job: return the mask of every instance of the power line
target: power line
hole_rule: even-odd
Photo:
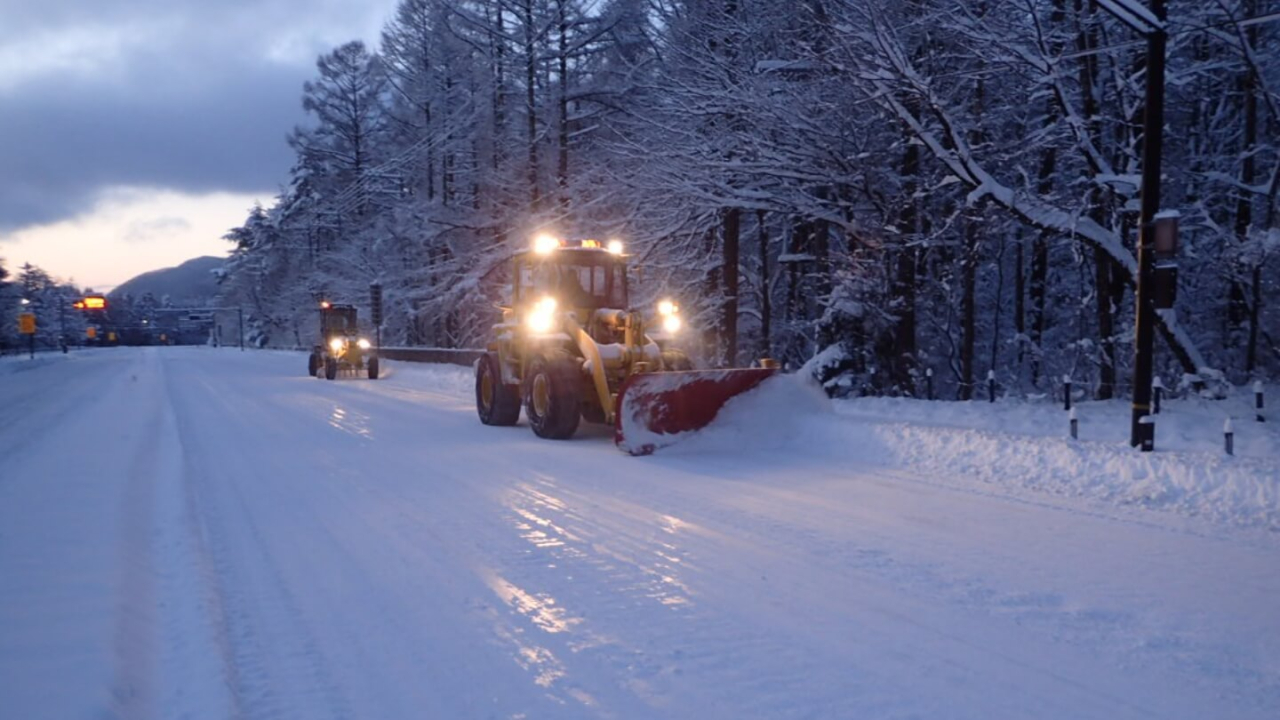
[[[1173,32],[1168,32],[1167,37],[1176,37],[1208,30],[1234,26],[1243,27],[1257,25],[1280,20],[1280,11],[1264,15],[1238,20],[1225,20],[1220,22],[1194,26],[1188,26]],[[1146,44],[1146,40],[1135,40],[1059,56],[1059,60],[1073,59],[1095,55],[1114,50],[1123,49]]]

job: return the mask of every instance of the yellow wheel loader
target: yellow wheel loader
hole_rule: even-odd
[[[687,355],[675,346],[683,326],[677,303],[664,299],[648,314],[629,305],[627,257],[619,241],[582,240],[570,243],[545,235],[536,237],[533,248],[512,258],[511,304],[502,307],[503,321],[494,327],[494,337],[475,366],[477,414],[483,424],[501,426],[515,425],[523,408],[530,427],[539,437],[564,440],[574,435],[582,420],[614,426],[617,446],[632,454],[648,454],[681,434],[707,425],[728,399],[755,386],[777,370],[770,362],[757,369],[694,371]]]

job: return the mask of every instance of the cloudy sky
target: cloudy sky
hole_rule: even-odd
[[[219,237],[242,220],[255,199],[269,205],[285,178],[292,158],[284,139],[290,128],[304,120],[300,103],[301,84],[314,75],[315,56],[347,40],[362,39],[374,46],[380,28],[394,10],[393,0],[0,0],[0,255],[11,270],[29,260],[57,276],[101,289],[113,286],[142,271],[173,265],[201,254],[225,254],[228,244]]]

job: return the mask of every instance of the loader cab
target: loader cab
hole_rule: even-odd
[[[609,308],[621,310],[628,308],[628,288],[625,257],[618,253],[612,253],[596,245],[562,247],[550,252],[523,252],[515,258],[513,301],[518,306],[530,304],[544,297],[552,297],[564,306],[591,311]]]

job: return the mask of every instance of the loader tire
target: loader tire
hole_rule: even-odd
[[[692,362],[684,352],[677,350],[670,350],[662,352],[662,358],[663,366],[665,371],[681,372],[690,371],[694,369]]]
[[[494,426],[510,426],[516,424],[520,411],[520,395],[517,386],[505,385],[501,380],[501,373],[497,356],[487,352],[478,362],[476,368],[476,383],[475,387],[477,414],[483,424]]]
[[[372,357],[368,359],[366,364],[367,368],[367,375],[369,380],[377,380],[379,377],[379,359],[376,357]]]
[[[538,357],[531,365],[524,389],[526,416],[534,433],[544,439],[568,439],[575,434],[581,418],[581,364],[568,358],[554,358]]]
[[[336,378],[338,371],[338,360],[333,357],[326,357],[324,363],[324,370],[325,378],[329,380],[333,380]]]
[[[316,354],[313,352],[309,355],[308,364],[308,376],[314,377],[318,374],[319,366],[319,362]]]

